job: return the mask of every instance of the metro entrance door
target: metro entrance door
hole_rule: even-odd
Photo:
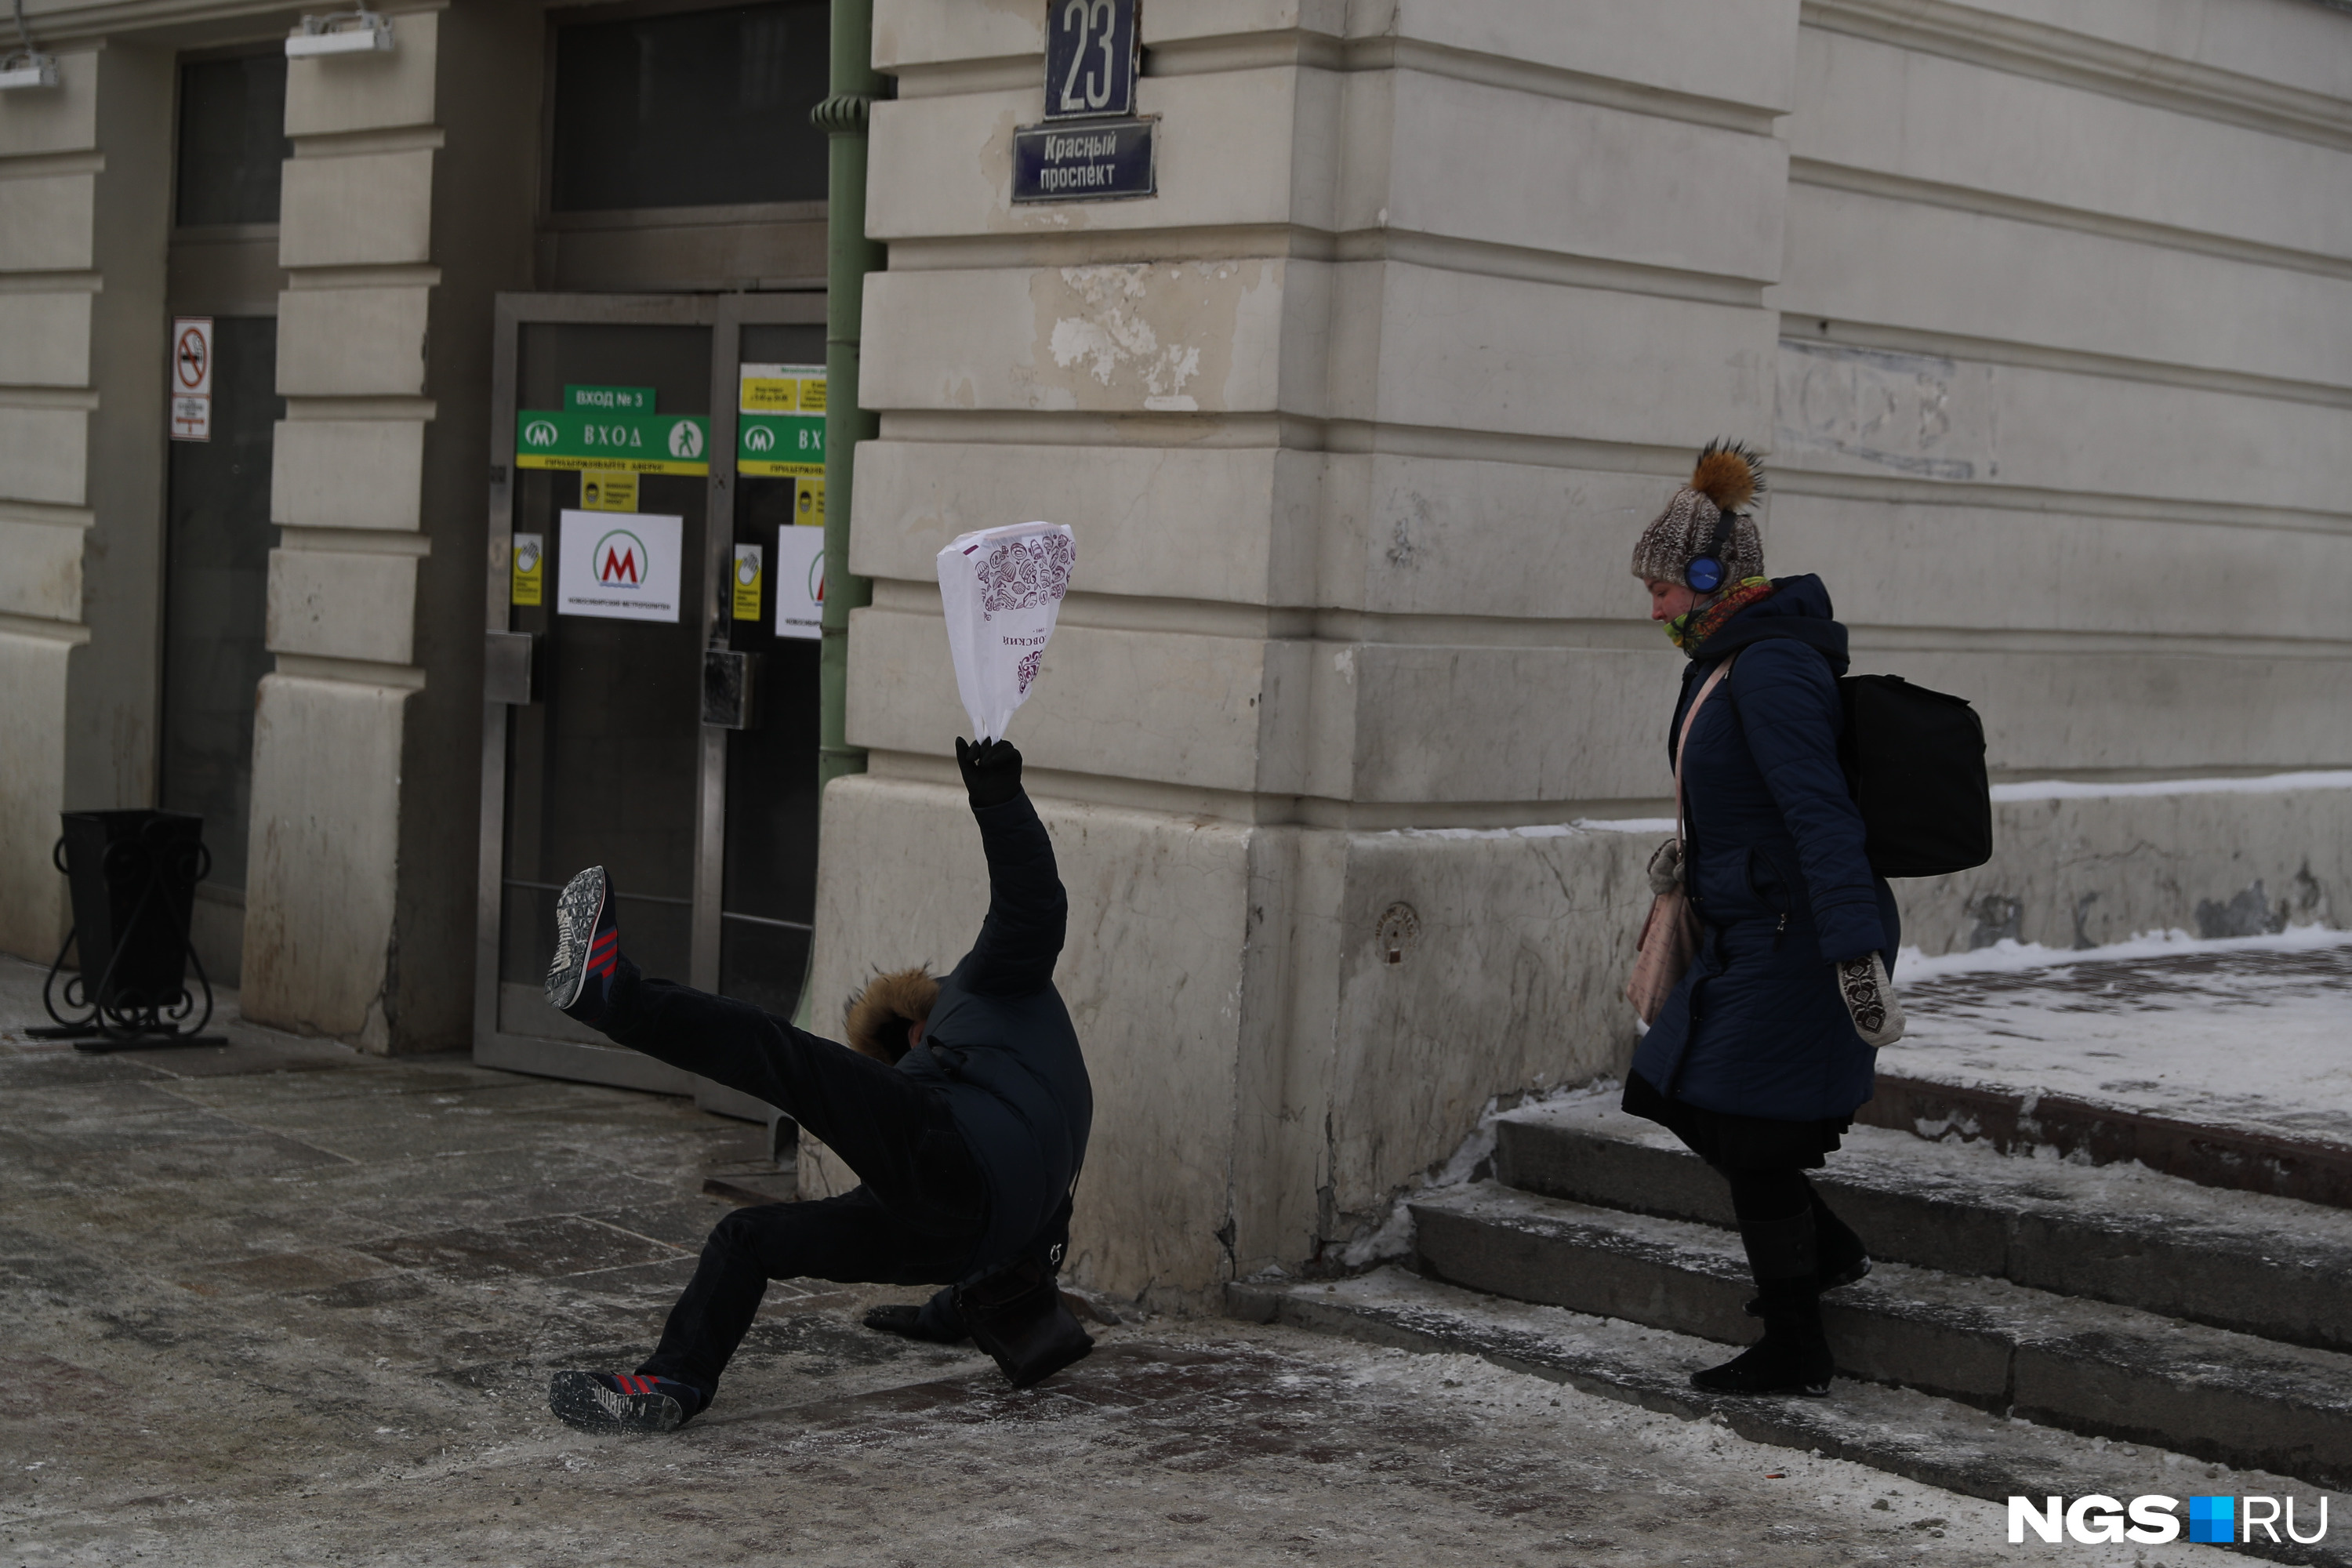
[[[608,867],[626,948],[642,969],[790,1014],[805,973],[814,881],[818,643],[788,600],[806,577],[803,523],[822,524],[822,294],[718,296],[501,296],[494,380],[475,1058],[487,1066],[666,1092],[693,1092],[706,1108],[758,1119],[763,1106],[608,1042],[549,1007],[541,993],[560,888],[582,866]]]

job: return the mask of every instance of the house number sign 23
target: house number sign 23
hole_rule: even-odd
[[[1046,112],[1047,120],[1133,115],[1139,48],[1138,0],[1048,0]]]

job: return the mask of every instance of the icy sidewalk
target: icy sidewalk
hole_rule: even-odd
[[[1906,1039],[1878,1054],[1881,1077],[1998,1091],[2025,1100],[2062,1096],[2145,1116],[2352,1146],[2352,933],[2313,928],[2269,937],[2214,942],[2157,938],[2074,953],[2003,942],[1993,949],[1927,960],[1906,952],[1895,978],[1911,1023]]]
[[[658,1330],[722,1205],[705,1185],[757,1153],[758,1130],[698,1113],[686,1100],[494,1073],[458,1057],[381,1058],[231,1025],[232,1047],[88,1056],[22,1037],[39,1019],[38,971],[0,959],[0,1342],[9,1349],[9,1402],[0,1426],[0,1564],[42,1568],[131,1563],[217,1568],[288,1564],[772,1563],[818,1568],[977,1561],[1031,1568],[1344,1563],[1357,1568],[1565,1563],[1615,1568],[1691,1562],[1780,1568],[1918,1558],[1973,1568],[2023,1563],[2125,1568],[2151,1559],[2131,1544],[2007,1546],[2004,1504],[1854,1465],[1811,1433],[1793,1449],[1455,1355],[1415,1355],[1272,1325],[1141,1315],[1097,1330],[1096,1353],[1035,1389],[1016,1394],[977,1352],[899,1341],[860,1327],[866,1306],[925,1291],[775,1281],[711,1412],[670,1438],[594,1436],[557,1425],[543,1402],[551,1368],[631,1365]],[[2170,1566],[2224,1561],[2212,1549],[2173,1545],[2152,1559]]]

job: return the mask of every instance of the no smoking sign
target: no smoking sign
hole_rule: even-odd
[[[176,440],[210,440],[214,344],[212,318],[178,318],[173,321],[171,359],[170,437]]]

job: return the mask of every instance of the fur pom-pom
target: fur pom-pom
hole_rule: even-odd
[[[911,1024],[927,1021],[940,990],[940,982],[921,966],[877,975],[862,990],[851,997],[845,1010],[845,1025],[849,1045],[859,1053],[895,1066],[909,1048],[907,1033]]]
[[[1761,458],[1742,443],[1720,441],[1711,442],[1700,454],[1689,488],[1702,493],[1721,510],[1740,512],[1764,487]]]

